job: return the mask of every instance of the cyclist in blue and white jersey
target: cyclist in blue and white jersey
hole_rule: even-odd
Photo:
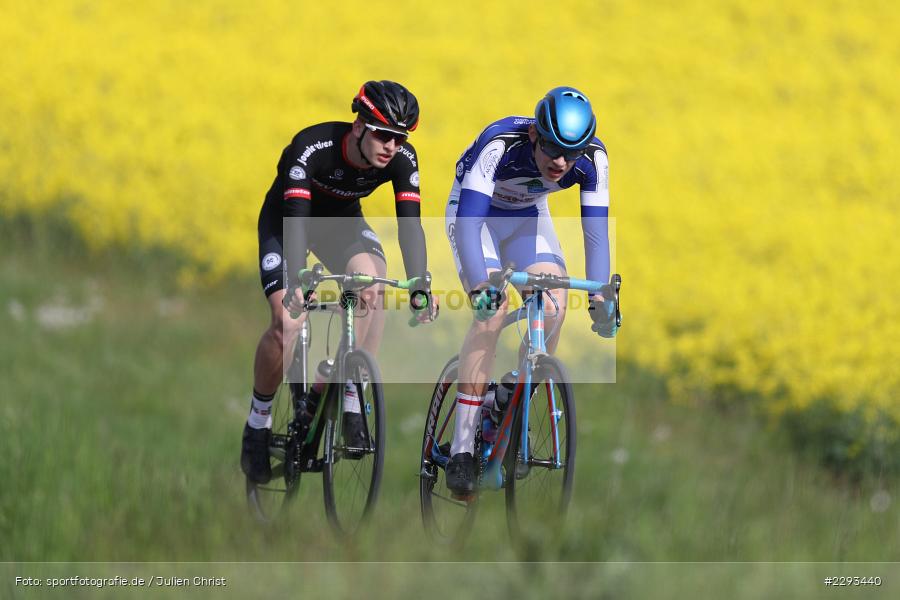
[[[609,204],[607,151],[603,143],[595,137],[596,121],[590,102],[580,91],[569,87],[557,87],[548,92],[537,104],[534,118],[509,116],[488,126],[459,158],[446,212],[446,229],[461,280],[472,301],[475,317],[460,352],[456,425],[451,446],[451,457],[446,470],[448,487],[459,496],[475,491],[474,430],[486,394],[496,344],[507,308],[507,300],[497,303],[498,292],[489,282],[488,273],[512,263],[517,270],[566,276],[565,260],[548,209],[549,194],[579,185],[587,279],[608,282],[610,267],[607,221]],[[616,334],[613,300],[597,293],[591,297],[589,307],[594,331],[607,338]],[[546,315],[548,331],[566,316],[566,290],[553,290],[560,311]],[[546,341],[549,353],[556,349],[558,335]]]

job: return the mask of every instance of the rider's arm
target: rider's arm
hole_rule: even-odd
[[[496,168],[505,151],[505,143],[501,140],[491,140],[482,147],[473,162],[471,169],[466,172],[461,182],[461,189],[455,225],[455,241],[464,279],[471,290],[488,279],[481,239],[481,230],[490,209],[491,201],[495,185]]]
[[[398,220],[398,237],[407,278],[422,276],[427,269],[427,250],[424,232],[421,225],[421,217],[418,162],[414,147],[405,142],[400,151],[391,162],[392,173],[392,183],[395,196],[395,207]]]
[[[595,140],[584,159],[591,164],[581,169],[584,174],[581,184],[581,212],[584,241],[586,276],[591,280],[605,282],[609,280],[610,268],[610,259],[608,229],[609,195],[608,182],[608,158],[604,147]]]
[[[283,213],[285,217],[283,234],[286,265],[288,266],[288,285],[295,286],[299,283],[296,279],[298,270],[306,267],[307,241],[307,222],[311,215],[311,183],[309,178],[312,165],[308,163],[306,167],[299,165],[297,159],[303,149],[296,139],[285,156],[290,159],[279,165],[279,177],[282,183],[284,204]]]
[[[490,196],[474,190],[463,188],[460,194],[457,217],[455,224],[455,240],[464,279],[467,283],[470,290],[488,279],[481,237],[482,226],[488,214],[490,207]]]

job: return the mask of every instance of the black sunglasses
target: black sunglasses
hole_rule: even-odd
[[[395,132],[390,130],[382,129],[368,123],[365,123],[365,127],[372,132],[373,137],[381,143],[386,144],[393,140],[398,146],[404,143],[407,139],[408,135]]]
[[[541,149],[549,158],[554,160],[561,156],[563,156],[567,162],[574,161],[581,157],[585,151],[584,149],[567,149],[550,142],[539,136],[539,144]]]

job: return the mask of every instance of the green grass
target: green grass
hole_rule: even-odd
[[[418,512],[418,453],[430,389],[427,385],[386,385],[389,432],[383,492],[371,527],[354,545],[341,545],[331,537],[324,514],[320,475],[306,475],[295,509],[281,527],[263,531],[248,517],[238,463],[240,430],[247,412],[253,350],[269,316],[254,274],[209,289],[181,292],[172,283],[176,260],[137,253],[90,254],[76,240],[48,236],[52,228],[0,225],[0,436],[4,447],[0,467],[0,561],[514,561],[523,556],[531,560],[611,562],[578,576],[577,565],[544,568],[540,586],[518,571],[522,589],[538,593],[558,576],[650,584],[649,565],[615,566],[620,562],[663,561],[900,561],[900,488],[896,481],[871,477],[845,482],[792,449],[783,433],[768,430],[747,408],[730,410],[675,406],[667,401],[660,377],[620,363],[617,385],[578,385],[578,463],[573,505],[562,542],[538,541],[516,554],[507,541],[501,493],[487,495],[472,538],[463,552],[452,553],[426,543]],[[731,581],[724,567],[673,566],[665,573],[703,580],[703,573],[721,573],[722,581]],[[757,566],[745,566],[747,577],[772,578]],[[59,317],[84,321],[59,327]],[[436,376],[444,357],[433,364]]]

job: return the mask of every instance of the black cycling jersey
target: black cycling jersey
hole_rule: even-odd
[[[299,132],[284,150],[278,163],[276,177],[266,196],[259,218],[260,240],[267,234],[281,235],[283,217],[324,217],[361,216],[360,199],[369,195],[379,186],[388,181],[392,181],[399,227],[399,240],[407,277],[422,275],[427,267],[426,245],[420,221],[420,205],[418,161],[415,149],[407,142],[401,145],[397,153],[386,167],[359,169],[353,166],[347,157],[347,145],[356,143],[351,132],[351,123],[329,122],[309,127]],[[308,242],[306,227],[296,227],[286,239],[285,258],[291,266],[291,283],[298,269],[306,265]]]

